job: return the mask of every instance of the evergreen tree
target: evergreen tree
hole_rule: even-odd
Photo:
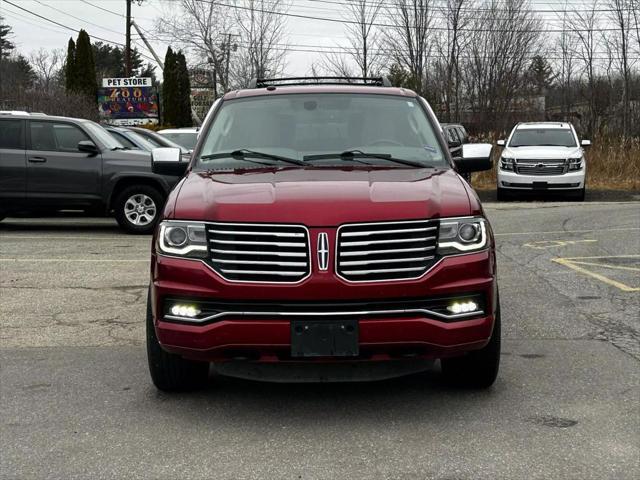
[[[81,29],[79,33],[76,45],[75,64],[77,79],[76,91],[89,97],[95,97],[97,92],[96,69],[94,56],[89,36],[86,31]]]
[[[12,28],[8,25],[3,23],[4,17],[0,16],[0,59],[8,58],[11,54],[15,47],[14,43],[9,40],[9,37],[12,33]]]
[[[64,68],[65,80],[65,88],[68,94],[77,91],[77,82],[76,59],[75,61],[76,53],[76,45],[73,39],[69,38],[68,47],[66,60]]]
[[[182,52],[178,52],[176,55],[176,60],[178,95],[178,111],[179,109],[177,127],[187,127],[192,125],[191,114],[190,83],[189,73],[186,63],[186,58]]]
[[[533,57],[527,73],[529,82],[535,94],[543,94],[551,85],[555,77],[551,66],[540,54]]]
[[[163,117],[163,123],[166,125],[177,126],[177,120],[178,110],[177,106],[178,102],[177,93],[177,76],[175,56],[171,47],[168,47],[165,57],[163,75],[162,95]]]

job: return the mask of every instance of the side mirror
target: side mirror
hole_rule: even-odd
[[[151,151],[152,171],[155,173],[163,175],[180,176],[184,175],[189,162],[183,160],[180,148],[156,148]]]
[[[96,155],[100,152],[98,148],[92,141],[88,140],[83,140],[78,143],[77,147],[78,151],[91,154],[92,155]]]
[[[456,168],[459,173],[467,173],[492,169],[492,161],[491,157],[492,153],[493,145],[481,143],[475,144],[463,144],[462,149],[462,158],[456,159],[455,162]]]
[[[586,147],[592,146],[591,145],[591,141],[589,140],[582,140],[581,142],[581,146]]]
[[[501,139],[499,140],[497,140],[496,144],[499,146],[504,147],[505,145],[505,140]]]

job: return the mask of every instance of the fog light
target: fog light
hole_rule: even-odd
[[[185,317],[190,318],[194,318],[202,312],[194,306],[192,305],[176,304],[171,307],[171,314],[175,316]]]
[[[448,311],[454,314],[467,313],[472,312],[478,310],[478,305],[476,302],[468,300],[470,301],[459,302],[455,302],[446,307]]]

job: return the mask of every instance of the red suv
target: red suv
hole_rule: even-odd
[[[384,78],[254,80],[253,88],[230,92],[214,104],[200,132],[191,160],[184,162],[178,149],[153,150],[154,172],[185,175],[170,194],[153,242],[147,321],[148,361],[153,382],[161,390],[191,389],[206,382],[210,362],[366,362],[440,359],[444,378],[464,386],[489,387],[498,373],[500,350],[500,316],[493,235],[477,195],[458,174],[491,168],[491,144],[464,144],[462,157],[452,161],[437,118],[426,101],[410,90],[391,87]]]

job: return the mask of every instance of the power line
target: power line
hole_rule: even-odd
[[[113,11],[94,4],[85,0],[79,0],[83,3],[87,4],[93,7],[120,17],[125,18],[126,18],[125,15]]]
[[[85,23],[110,32],[115,33],[122,36],[122,33],[99,25],[88,21],[88,20],[77,17],[71,14],[57,8],[49,5],[39,0],[33,0],[37,3],[41,5],[63,14],[70,17]]]
[[[298,14],[265,9],[253,7],[248,7],[223,3],[212,0],[194,0],[200,3],[214,4],[234,9],[295,18],[308,19],[335,23],[360,25],[360,22],[349,20]],[[516,30],[506,29],[463,28],[458,31],[488,32],[516,32]],[[563,29],[531,29],[530,32],[545,33],[563,32]],[[590,29],[589,31],[603,32],[610,31],[620,31],[620,28],[600,28],[598,29]],[[381,27],[395,28],[399,25],[394,24],[376,23],[370,25]],[[432,26],[429,30],[441,30],[448,31],[448,27]],[[588,31],[588,29],[571,29],[574,31]]]
[[[80,31],[73,28],[60,23],[54,20],[52,20],[34,12],[15,4],[9,0],[0,0],[5,2],[12,6],[41,19],[70,31],[77,33]],[[107,43],[114,44],[119,46],[124,47],[125,45],[119,42],[114,41],[110,40],[94,35],[90,35],[92,38],[100,40]],[[155,61],[154,59],[140,52],[140,55],[150,60]]]

